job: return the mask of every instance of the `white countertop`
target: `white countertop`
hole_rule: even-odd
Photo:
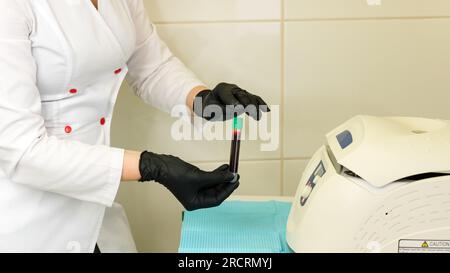
[[[287,196],[251,196],[239,195],[235,195],[237,196],[232,196],[227,200],[234,201],[272,201],[270,200],[285,202],[292,202],[294,198],[295,197]]]

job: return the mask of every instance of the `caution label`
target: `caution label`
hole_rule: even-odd
[[[399,240],[398,247],[398,252],[401,253],[450,253],[450,240],[415,240],[406,239],[402,240]]]

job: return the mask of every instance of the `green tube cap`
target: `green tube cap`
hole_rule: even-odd
[[[235,117],[233,121],[233,129],[236,130],[242,130],[243,126],[243,118]]]

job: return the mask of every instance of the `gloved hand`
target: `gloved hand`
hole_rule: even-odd
[[[266,102],[260,97],[252,94],[233,84],[221,83],[212,90],[205,90],[198,93],[195,99],[193,108],[195,114],[209,121],[223,121],[231,119],[244,113],[244,112],[256,120],[260,120],[263,112],[271,112]],[[212,108],[205,110],[208,106],[216,106]],[[216,113],[215,109],[220,110],[220,112]]]
[[[229,170],[229,165],[223,165],[217,169],[211,172],[203,171],[196,167],[176,157],[168,155],[161,155],[148,152],[142,152],[140,160],[140,166],[141,182],[150,181],[155,181],[165,186],[179,201],[188,211],[218,206],[232,194],[239,186],[239,182],[234,183],[230,183],[235,176]]]

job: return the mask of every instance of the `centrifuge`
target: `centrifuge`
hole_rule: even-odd
[[[314,155],[307,166],[300,181],[288,219],[286,237],[290,248],[297,252],[450,252],[450,121],[419,118],[357,116],[327,134],[326,143]]]

